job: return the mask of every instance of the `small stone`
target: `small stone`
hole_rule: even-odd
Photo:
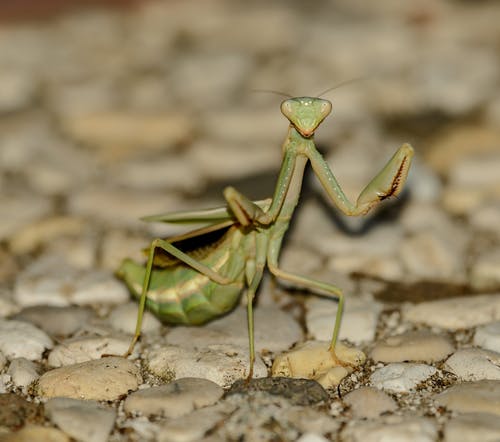
[[[48,364],[52,367],[58,367],[70,365],[87,361],[100,359],[104,355],[122,355],[126,353],[130,344],[130,339],[121,337],[105,336],[83,336],[65,340],[55,347],[50,353],[48,357]]]
[[[37,379],[39,378],[38,370],[36,365],[31,361],[25,358],[16,358],[11,361],[7,374],[9,374],[13,383],[15,386],[23,388],[28,386]]]
[[[500,294],[480,295],[471,294],[470,296],[458,297],[425,302],[418,304],[409,304],[404,306],[402,311],[404,319],[413,323],[424,324],[433,327],[438,327],[450,330],[455,330],[472,327],[490,322],[494,320],[500,320]]]
[[[114,307],[108,317],[107,321],[111,327],[118,331],[134,335],[136,326],[139,304],[136,302],[131,302]],[[146,310],[145,309],[142,323],[141,332],[143,334],[147,334],[161,329],[162,324],[153,314]]]
[[[181,378],[166,385],[148,388],[137,391],[129,395],[124,403],[124,410],[128,413],[134,413],[138,412],[146,416],[157,415],[170,418],[178,418],[191,412],[196,409],[215,404],[222,396],[224,391],[220,386],[206,379],[190,378]]]
[[[500,285],[500,250],[494,250],[485,253],[481,253],[471,265],[469,280],[471,285],[475,290],[482,291],[497,289]]]
[[[85,221],[81,218],[62,216],[55,216],[46,218],[35,223],[31,224],[20,230],[10,238],[9,245],[10,250],[15,254],[20,255],[31,253],[42,246],[61,236],[71,236],[81,235],[85,227]]]
[[[455,239],[437,233],[434,231],[425,230],[411,235],[402,242],[400,253],[401,259],[409,273],[416,278],[434,280],[447,280],[451,278],[455,280],[464,274],[464,264],[457,253],[457,243],[453,241]]]
[[[364,386],[350,392],[344,397],[344,402],[350,406],[353,417],[361,419],[374,419],[387,412],[395,411],[398,407],[396,402],[390,396],[376,388]]]
[[[378,318],[382,305],[373,299],[373,295],[366,295],[364,296],[348,297],[345,304],[345,308],[342,319],[342,325],[340,330],[339,339],[345,339],[358,345],[365,342],[374,340]],[[319,340],[326,340],[331,339],[337,310],[338,303],[328,300],[315,297],[307,300],[306,306],[307,308],[306,319],[307,329],[314,339]]]
[[[191,413],[181,417],[167,421],[161,428],[158,435],[158,442],[183,442],[200,441],[206,433],[220,423],[225,421],[233,408],[224,403],[211,406],[196,410]]]
[[[91,318],[96,317],[93,309],[74,306],[61,307],[39,305],[25,308],[15,315],[14,319],[32,323],[43,330],[51,336],[55,337],[68,336],[73,334],[82,328],[86,324],[90,322]]]
[[[0,320],[0,349],[7,359],[11,360],[17,358],[23,357],[29,360],[40,360],[44,351],[53,347],[52,341],[48,335],[38,328],[26,322],[14,320]]]
[[[341,440],[347,442],[377,442],[381,441],[414,442],[436,442],[438,439],[438,429],[436,423],[429,418],[397,416],[389,416],[383,419],[372,421],[354,421],[344,428],[341,434]]]
[[[363,352],[354,348],[347,347],[338,341],[335,348],[335,354],[338,360],[335,360],[329,350],[329,342],[319,341],[308,341],[285,353],[278,355],[273,362],[272,371],[272,376],[281,376],[297,378],[304,378],[317,380],[324,388],[331,388],[338,385],[343,378],[353,371],[353,367],[361,365],[365,362],[366,358]]]
[[[28,425],[17,431],[12,433],[8,433],[0,437],[2,442],[31,442],[35,441],[40,442],[71,442],[71,438],[61,431],[55,428],[50,428],[40,425]]]
[[[237,308],[233,312],[202,327],[176,327],[168,333],[166,340],[169,344],[183,346],[189,345],[194,348],[202,349],[213,345],[217,345],[221,342],[243,348],[248,347],[247,313],[245,308]],[[302,332],[300,327],[293,317],[275,306],[260,306],[254,310],[254,334],[256,350],[282,351],[302,339]]]
[[[68,210],[74,214],[92,219],[106,226],[119,228],[143,229],[147,227],[152,228],[139,218],[150,214],[158,213],[159,209],[163,212],[170,212],[182,209],[182,204],[177,196],[163,192],[143,192],[126,189],[97,186],[86,186],[73,194],[68,204]],[[146,241],[144,247],[148,245]]]
[[[79,399],[88,399],[112,401],[129,392],[137,389],[141,378],[138,369],[133,362],[123,358],[109,357],[85,362],[51,370],[42,375],[38,382],[38,394],[43,397],[54,397],[58,396]]]
[[[442,360],[455,350],[450,340],[442,336],[433,334],[426,331],[419,331],[417,332],[409,332],[399,335],[387,337],[382,341],[378,341],[372,351],[370,356],[376,362],[386,362],[422,361],[428,363]]]
[[[13,195],[8,197],[3,194],[0,198],[0,205],[2,208],[2,223],[0,227],[0,240],[8,238],[21,228],[47,215],[51,209],[50,201],[37,196]]]
[[[0,113],[5,113],[18,111],[23,108],[29,105],[31,100],[34,98],[37,85],[36,77],[33,76],[33,72],[21,69],[9,69],[4,67],[0,71]]]
[[[292,405],[310,406],[322,402],[328,401],[328,394],[318,382],[308,379],[297,379],[286,377],[267,377],[248,380],[244,379],[237,380],[226,394],[227,397],[236,394],[254,397],[260,392],[264,392],[270,395],[283,398]]]
[[[100,406],[97,402],[58,397],[50,399],[45,403],[45,414],[51,421],[67,434],[78,441],[87,442],[106,442],[113,428],[115,420],[116,414],[115,410],[111,408]]]
[[[500,321],[496,321],[477,328],[474,336],[473,343],[478,346],[486,350],[490,350],[495,352],[500,353]]]
[[[196,350],[174,346],[167,346],[154,350],[146,356],[148,370],[161,378],[169,381],[181,378],[190,377],[207,379],[223,387],[231,385],[235,380],[243,378],[247,375],[249,366],[248,348],[242,348],[227,344],[214,345],[207,348]],[[267,377],[267,369],[261,359],[257,356],[254,367],[254,377]]]
[[[174,147],[180,142],[188,138],[192,129],[192,122],[187,116],[180,113],[170,114],[147,114],[112,111],[113,112],[96,112],[85,114],[70,115],[62,120],[63,128],[72,138],[89,146],[109,151],[117,151],[135,148],[148,149],[166,149]]]
[[[117,280],[110,272],[93,270],[83,271],[68,265],[57,256],[48,256],[35,262],[23,272],[16,282],[15,291],[15,299],[21,306],[47,305],[58,306],[67,306],[71,304],[87,305],[94,303],[118,303],[128,300],[129,296],[126,287]]]
[[[476,381],[484,379],[495,380],[500,380],[500,353],[476,348],[468,348],[458,350],[445,361],[445,368],[458,376],[460,380],[467,381]]]
[[[449,388],[443,392],[435,396],[434,399],[439,405],[447,407],[449,410],[461,413],[490,413],[500,416],[500,382],[495,380],[480,380],[482,381],[460,383]]]
[[[29,402],[21,396],[13,393],[8,393],[6,394],[0,394],[0,418],[1,426],[13,429],[17,429],[25,425],[36,423],[41,423],[43,420],[43,406],[34,402]]]
[[[328,439],[327,439],[321,435],[319,435],[315,433],[305,433],[297,439],[297,442],[328,442]]]
[[[468,413],[452,417],[444,426],[444,442],[475,442],[479,441],[488,442],[494,442],[500,440],[500,419],[495,415],[487,413]]]
[[[377,388],[396,393],[407,393],[415,389],[421,383],[437,372],[436,368],[425,364],[407,363],[392,363],[384,367],[375,370],[370,377],[370,383]]]

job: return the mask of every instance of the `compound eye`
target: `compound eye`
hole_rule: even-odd
[[[290,115],[292,112],[292,106],[289,100],[285,100],[281,105],[281,109],[282,113],[286,116]]]
[[[321,112],[329,112],[331,109],[331,104],[327,101],[326,101],[322,103],[321,108]]]

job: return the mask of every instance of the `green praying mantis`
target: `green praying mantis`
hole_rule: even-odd
[[[253,300],[266,266],[275,277],[339,300],[329,351],[336,361],[335,347],[338,337],[344,302],[342,290],[334,285],[282,270],[278,263],[282,242],[299,199],[305,166],[309,160],[317,178],[333,203],[346,215],[363,215],[383,200],[400,193],[406,180],[414,151],[409,144],[402,145],[383,168],[361,192],[355,204],[349,201],[314,143],[314,133],[323,120],[330,114],[333,105],[328,100],[312,97],[297,97],[282,101],[281,111],[290,124],[283,146],[283,159],[273,198],[254,202],[230,186],[223,191],[227,206],[206,210],[179,212],[146,217],[145,220],[180,224],[203,223],[205,227],[166,239],[154,239],[150,245],[146,266],[126,258],[118,272],[134,296],[140,300],[135,333],[126,355],[130,355],[140,335],[144,310],[146,306],[163,322],[171,324],[200,325],[231,311],[239,301],[240,294],[246,289],[249,345],[249,366],[248,379],[252,378],[255,358],[254,339]]]

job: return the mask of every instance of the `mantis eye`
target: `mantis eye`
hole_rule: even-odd
[[[293,112],[291,103],[287,100],[282,103],[281,108],[282,113],[286,116],[290,115]]]

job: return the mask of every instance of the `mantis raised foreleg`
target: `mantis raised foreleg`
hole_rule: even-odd
[[[179,223],[200,222],[208,223],[208,227],[168,240],[153,240],[146,268],[126,261],[119,272],[137,297],[141,299],[135,336],[129,349],[130,353],[140,334],[142,316],[147,297],[151,309],[166,322],[198,324],[208,321],[230,310],[237,302],[243,283],[247,286],[247,302],[250,355],[249,377],[252,376],[255,357],[252,302],[266,264],[273,275],[308,289],[319,291],[339,300],[330,346],[332,357],[336,359],[335,348],[339,331],[344,299],[341,289],[333,285],[283,271],[277,266],[282,241],[299,198],[305,165],[310,161],[314,171],[332,202],[346,215],[362,215],[383,200],[400,193],[406,180],[413,153],[412,147],[406,144],[399,148],[387,164],[363,190],[354,205],[348,200],[327,164],[314,145],[313,136],[317,127],[331,111],[331,102],[319,98],[301,97],[285,100],[280,109],[290,123],[287,137],[283,145],[283,161],[273,197],[270,201],[253,202],[230,186],[223,193],[229,207],[216,209],[154,216],[150,220]],[[153,268],[158,248],[176,259],[176,263],[158,266],[164,269]],[[204,252],[194,251],[193,256],[181,250],[186,239],[193,241],[199,239]],[[206,236],[220,230],[222,239],[214,241]]]

